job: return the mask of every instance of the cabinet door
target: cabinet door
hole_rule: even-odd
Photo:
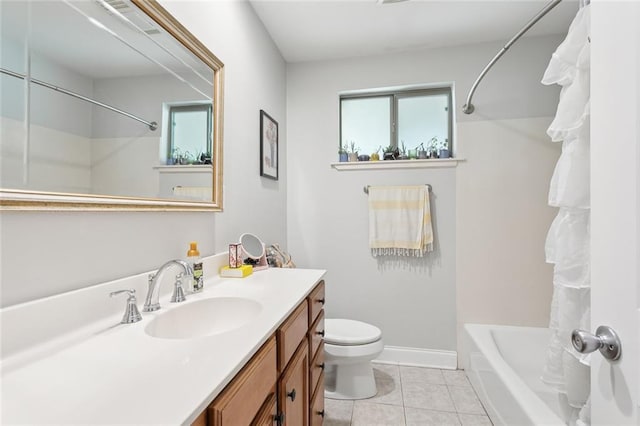
[[[250,424],[260,410],[268,396],[272,392],[277,379],[276,362],[276,343],[273,336],[258,352],[208,408],[207,421],[212,426],[245,426]]]
[[[274,392],[265,403],[258,414],[254,420],[251,424],[251,426],[273,426],[277,424],[277,402],[275,392]]]
[[[324,408],[324,387],[322,383],[325,375],[321,374],[319,384],[315,390],[314,396],[312,398],[310,405],[310,426],[319,426],[323,425],[324,417],[325,413]]]
[[[305,338],[300,346],[299,346],[282,376],[279,382],[279,387],[278,396],[281,414],[284,416],[284,425],[297,426],[308,426],[309,400],[309,371],[308,344]]]

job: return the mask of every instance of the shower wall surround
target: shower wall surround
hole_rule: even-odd
[[[422,50],[374,57],[292,64],[287,66],[288,157],[306,161],[289,162],[288,223],[289,247],[300,267],[327,268],[327,316],[352,318],[367,321],[381,328],[387,345],[429,351],[457,351],[456,330],[459,323],[475,322],[547,325],[551,269],[544,263],[543,240],[554,213],[546,204],[547,184],[560,151],[546,143],[545,131],[555,111],[558,89],[543,87],[539,82],[547,61],[562,36],[525,38],[501,60],[487,76],[474,100],[477,112],[470,116],[460,113],[466,91],[484,65],[501,46],[495,43]],[[456,156],[466,160],[454,168],[339,172],[328,166],[337,160],[339,133],[338,95],[341,91],[454,81],[456,132],[455,143]],[[369,255],[367,201],[363,185],[398,184],[432,184],[432,215],[435,219],[436,247],[429,267],[410,270],[378,270],[376,261]],[[310,162],[308,152],[315,152]]]

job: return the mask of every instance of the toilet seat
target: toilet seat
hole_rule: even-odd
[[[325,319],[325,333],[324,340],[327,344],[344,346],[363,345],[373,343],[381,339],[382,334],[379,328],[369,324],[360,321],[344,319]]]

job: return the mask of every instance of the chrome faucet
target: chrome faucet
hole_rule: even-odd
[[[155,274],[149,274],[148,291],[143,309],[144,312],[150,312],[158,310],[161,308],[159,301],[159,281],[165,269],[173,265],[181,266],[184,270],[185,275],[189,278],[193,277],[193,269],[188,263],[182,260],[177,259],[175,260],[171,260],[162,265]]]

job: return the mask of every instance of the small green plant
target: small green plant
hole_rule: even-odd
[[[360,149],[358,146],[357,148],[354,141],[350,141],[349,144],[349,150],[348,152],[352,154],[357,154]]]
[[[406,155],[406,147],[404,141],[405,140],[401,140],[401,147],[400,151],[403,156]]]
[[[384,153],[393,153],[395,151],[395,147],[392,145],[390,145],[384,148]]]
[[[440,144],[439,143],[438,138],[435,136],[429,140],[427,144],[429,152],[437,152],[438,149]]]
[[[347,153],[347,143],[345,140],[344,144],[341,143],[339,147],[338,153],[340,154],[344,154]]]
[[[424,144],[425,143],[420,143],[416,148],[417,151],[425,151]]]

